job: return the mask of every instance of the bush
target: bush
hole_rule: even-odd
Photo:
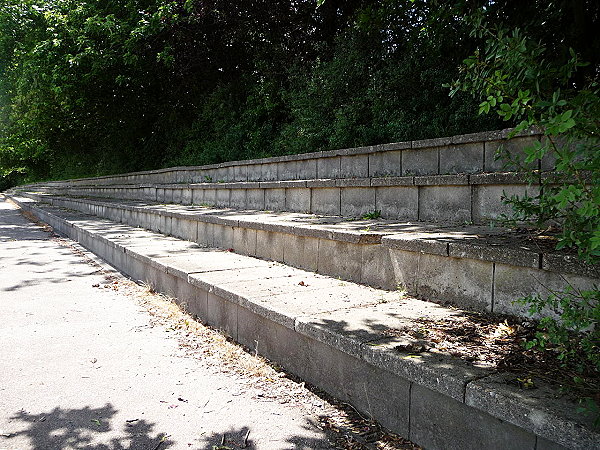
[[[526,149],[524,159],[511,159],[534,180],[541,180],[540,194],[534,197],[513,197],[505,200],[514,207],[514,221],[525,222],[540,228],[552,226],[560,228],[557,249],[576,251],[581,260],[593,264],[600,262],[600,141],[598,126],[600,122],[600,92],[596,68],[590,67],[570,48],[561,62],[548,57],[548,47],[529,38],[519,29],[510,30],[500,27],[488,27],[481,14],[470,17],[474,35],[486,39],[484,48],[465,59],[460,78],[450,86],[452,96],[462,90],[480,97],[479,114],[495,113],[505,121],[517,124],[512,135],[535,126],[543,131],[543,139]],[[569,288],[562,292],[556,292],[547,297],[535,296],[520,300],[529,305],[532,313],[540,314],[549,308],[557,313],[558,317],[544,317],[540,322],[538,335],[527,345],[552,350],[564,364],[575,364],[582,373],[588,369],[600,375],[600,294],[597,287],[586,292]],[[539,168],[542,161],[554,162],[555,170],[549,173],[541,173],[531,167]],[[594,403],[593,399],[588,399],[588,406]]]

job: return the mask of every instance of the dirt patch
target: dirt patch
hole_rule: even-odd
[[[559,349],[551,347],[541,350],[536,348],[526,349],[524,344],[533,339],[538,331],[536,322],[510,317],[502,317],[473,313],[466,313],[462,316],[446,318],[438,321],[421,318],[414,321],[415,325],[399,329],[390,329],[383,335],[405,338],[411,343],[406,346],[398,348],[399,351],[444,353],[473,363],[478,366],[488,367],[499,371],[516,373],[514,383],[525,389],[535,388],[535,379],[542,380],[560,388],[567,388],[581,397],[595,397],[599,396],[600,375],[591,368],[579,367],[571,363],[562,363],[557,357]]]

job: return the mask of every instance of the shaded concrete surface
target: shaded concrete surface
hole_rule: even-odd
[[[326,435],[319,427],[314,405],[284,404],[242,382],[235,373],[224,373],[197,358],[189,357],[164,326],[151,326],[149,313],[131,296],[117,290],[98,288],[106,283],[105,275],[83,255],[24,218],[14,206],[0,196],[0,449],[60,449],[75,448],[108,449],[207,449],[220,448],[299,449],[332,448]]]

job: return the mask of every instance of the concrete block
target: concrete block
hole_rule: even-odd
[[[282,238],[283,260],[284,263],[291,266],[311,271],[316,272],[318,268],[318,256],[319,240],[315,238],[285,234],[281,234]]]
[[[388,187],[377,187],[375,195],[376,199],[375,206],[375,210],[379,210],[385,219],[393,219],[418,220],[418,187],[410,186],[392,186]]]
[[[275,360],[284,367],[298,375],[305,373],[305,368],[308,361],[307,348],[303,345],[308,339],[296,333],[291,329],[255,313],[243,307],[238,308],[238,341],[243,345],[270,359]]]
[[[382,425],[390,428],[403,435],[407,435],[408,431],[410,396],[410,383],[405,380],[386,371],[374,367],[361,360],[345,354],[329,346],[312,341],[308,344],[314,356],[310,361],[309,372],[311,381],[339,398],[349,402],[359,410],[371,417],[378,418]]]
[[[237,326],[238,328],[238,305],[222,298],[208,291],[207,296],[207,308],[206,323],[214,327],[223,331],[234,339],[238,340]]]
[[[549,296],[552,292],[560,292],[565,290],[569,284],[577,290],[592,290],[594,285],[594,280],[589,278],[576,275],[564,274],[537,269],[514,266],[496,263],[495,267],[494,282],[494,298],[493,311],[500,314],[510,314],[529,317],[528,307],[517,302],[518,300],[530,295],[539,295],[544,298]],[[547,308],[542,314],[556,317],[556,312]]]
[[[244,345],[273,360],[310,383],[317,385],[336,397],[348,402],[367,415],[377,417],[383,425],[404,434],[408,433],[408,416],[410,383],[390,373],[372,366],[359,359],[347,355],[327,345],[297,333],[281,325],[265,319],[240,307],[238,319],[238,338]],[[390,389],[395,395],[389,395]]]
[[[207,292],[199,289],[187,282],[187,276],[183,278],[178,278],[176,287],[177,291],[174,300],[183,310],[194,316],[202,317],[206,316],[206,306]]]
[[[360,283],[378,288],[387,289],[396,289],[394,273],[391,257],[389,249],[385,248],[380,245],[361,245],[362,249],[362,270]]]
[[[407,149],[402,151],[402,175],[406,176],[411,175],[432,175],[439,174],[439,148],[420,148],[418,149]]]
[[[212,188],[210,188],[204,189],[203,201],[202,204],[209,205],[216,205],[217,199],[217,189]]]
[[[483,172],[484,168],[484,146],[483,142],[475,142],[473,143],[466,143],[445,147],[441,147],[439,156],[440,160],[440,165],[439,174],[445,174],[470,173],[476,173]]]
[[[284,248],[289,245],[286,240],[287,235],[280,233],[268,231],[258,230],[256,232],[256,250],[255,254],[257,257],[282,262],[284,261]]]
[[[146,200],[152,201],[156,201],[156,188],[149,187],[145,187],[143,188],[142,189],[142,195],[141,199]]]
[[[261,165],[261,177],[260,181],[273,181],[278,180],[278,168],[277,163],[268,163]]]
[[[202,247],[212,247],[214,243],[214,227],[219,225],[213,225],[215,224],[199,221],[197,223],[197,237],[196,242]]]
[[[315,214],[334,215],[341,215],[341,199],[340,188],[311,188],[311,213]]]
[[[254,182],[260,181],[262,172],[261,171],[261,165],[259,164],[250,164],[246,166],[247,168],[247,181]]]
[[[417,384],[413,384],[410,394],[410,433],[407,437],[425,448],[473,450],[488,449],[506,450],[511,449],[535,449],[536,436],[518,427],[502,421],[439,393],[432,391]]]
[[[419,220],[425,221],[440,222],[469,223],[472,221],[471,208],[471,186],[422,186],[417,189],[419,189]]]
[[[257,231],[253,229],[239,227],[235,227],[233,231],[233,248],[236,253],[244,255],[256,255],[257,239]]]
[[[420,253],[418,253],[394,249],[388,249],[389,253],[393,272],[393,287],[403,291],[410,295],[417,295],[417,282],[418,278]]]
[[[540,162],[541,170],[544,171],[554,171],[556,166],[557,155],[555,151],[551,150],[544,155]],[[559,150],[562,149],[568,148],[568,150],[572,152],[576,151],[577,144],[573,143],[569,144],[568,140],[564,138],[553,138],[554,144]],[[547,136],[541,136],[540,141],[544,144],[547,142],[548,138]],[[574,162],[580,160],[581,158],[574,158]]]
[[[286,190],[283,188],[273,188],[271,189],[265,189],[265,205],[264,209],[272,211],[284,211],[286,204]]]
[[[169,204],[174,203],[174,191],[177,189],[169,188],[171,187],[167,188],[165,186],[164,191],[163,203],[167,203]]]
[[[513,384],[515,374],[507,373],[501,373],[475,380],[467,385],[465,393],[465,403],[469,406],[489,412],[500,419],[535,433],[538,437],[537,448],[546,448],[540,446],[539,437],[543,437],[545,441],[549,444],[549,448],[562,448],[561,444],[570,449],[595,449],[600,441],[600,433],[594,432],[591,417],[587,418],[576,412],[576,403],[567,396],[557,396],[556,387],[550,385],[542,379],[536,379],[536,389],[534,395],[524,395],[523,390]]]
[[[511,206],[505,203],[503,199],[515,196],[522,197],[526,194],[533,197],[539,194],[539,187],[519,184],[517,185],[473,185],[473,192],[472,206],[473,210],[473,222],[479,224],[486,223],[490,221],[499,219],[503,215],[509,217],[513,217],[513,211]]]
[[[229,165],[225,168],[227,169],[225,179],[226,182],[234,182],[235,174],[235,166]],[[223,164],[227,164],[229,163],[225,163]]]
[[[357,188],[347,187],[345,188],[341,188],[341,215],[345,217],[360,217],[375,210],[375,189],[369,188]]]
[[[224,182],[228,181],[228,168],[226,167],[218,167],[214,169],[214,178],[213,176],[212,182]]]
[[[213,168],[211,169],[207,169],[202,171],[202,175],[199,180],[196,181],[200,183],[212,182],[216,182],[217,178],[217,169]]]
[[[160,215],[159,214],[158,219],[157,231],[163,234],[170,235],[172,232],[172,217],[170,216],[164,215]]]
[[[191,201],[193,205],[200,205],[205,203],[204,196],[205,189],[198,187],[194,187],[192,188],[191,189],[192,197]]]
[[[293,180],[297,179],[298,175],[297,167],[299,162],[291,160],[293,161],[283,161],[277,163],[277,168],[278,180]]]
[[[311,209],[311,190],[308,188],[287,188],[285,196],[285,210],[288,211],[300,212],[305,213],[309,213]]]
[[[451,137],[439,137],[435,138],[416,140],[411,142],[411,148],[413,149],[432,148],[446,146],[451,144],[454,138]]]
[[[147,229],[154,231],[158,231],[159,225],[159,216],[147,210],[140,210],[140,216],[142,220],[140,221],[140,225]]]
[[[172,275],[167,273],[163,270],[153,267],[149,264],[143,264],[144,281],[154,287],[156,291],[161,293],[170,297],[176,297],[178,291],[177,286],[178,278]]]
[[[599,279],[600,281],[600,265],[596,264],[587,263],[579,258],[574,254],[547,253],[543,255],[541,268],[545,270],[562,273],[576,274],[582,276]]]
[[[369,176],[369,155],[366,154],[359,155],[341,156],[340,163],[340,171],[339,178],[365,178]]]
[[[246,189],[231,189],[230,192],[229,207],[237,209],[247,209]]]
[[[508,140],[500,140],[485,142],[485,172],[504,171],[512,171],[518,168],[516,165],[512,164],[505,160],[501,159],[497,159],[497,155],[501,154],[500,147],[502,146],[503,150],[509,153],[511,157],[523,162],[525,158],[525,154],[524,149],[532,145],[539,140],[539,136],[533,136],[529,137],[518,137]],[[539,161],[533,161],[528,167],[534,169],[538,169],[539,165]]]
[[[219,207],[224,207],[226,208],[230,206],[230,201],[231,189],[225,188],[217,188],[216,191],[216,198],[215,205]]]
[[[128,224],[133,226],[137,225],[133,217],[134,211],[128,208],[124,209],[123,210],[121,219],[122,223]]]
[[[297,168],[296,166],[297,174],[296,179],[301,180],[309,180],[317,178],[317,159],[305,159],[297,161]]]
[[[419,261],[419,268],[417,280],[417,295],[425,299],[441,302],[450,302],[461,307],[470,308],[480,311],[492,311],[492,296],[494,269],[493,263],[482,261],[425,254],[421,254]]]
[[[191,205],[192,203],[192,190],[189,188],[184,188],[181,190],[181,194],[180,203],[184,205]]]
[[[256,210],[265,210],[265,189],[255,188],[257,189],[246,189],[246,208]]]
[[[373,153],[369,154],[369,177],[402,176],[402,167],[401,162],[402,152],[398,150],[396,151],[389,151]]]
[[[122,209],[118,208],[109,208],[109,209],[104,211],[106,212],[102,215],[110,220],[112,220],[116,222],[121,222],[122,220]]]
[[[247,181],[248,179],[248,166],[244,164],[245,165],[237,165],[233,166],[233,181],[238,182]]]
[[[538,450],[568,450],[568,448],[554,442],[548,440],[540,436],[537,436],[537,440],[535,449]]]
[[[338,155],[337,157],[319,158],[317,161],[317,178],[321,178],[325,179],[332,178],[340,178],[341,163],[341,159]]]
[[[182,193],[183,189],[179,188],[175,188],[173,189],[172,190],[172,203],[179,204],[181,204],[182,200]]]
[[[189,220],[181,218],[173,218],[172,228],[172,232],[173,236],[193,242],[197,242],[197,236],[198,222],[195,220]]]
[[[213,229],[213,238],[212,247],[229,249],[233,247],[234,228],[230,226],[225,225],[213,224],[212,231]]]
[[[472,241],[470,242],[468,238],[464,240],[458,239],[451,240],[448,244],[447,254],[452,257],[475,259],[512,265],[526,267],[539,268],[541,257],[534,245],[528,248],[524,246],[512,247],[498,243],[487,244],[483,242],[480,244]]]
[[[319,239],[318,254],[318,273],[353,281],[358,282],[361,278],[362,249],[361,246],[344,242],[328,240],[329,239]]]

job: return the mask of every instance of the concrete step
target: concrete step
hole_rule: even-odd
[[[503,215],[511,216],[513,210],[502,201],[504,197],[529,195],[534,196],[539,193],[539,182],[533,184],[521,173],[498,173],[474,174],[336,179],[322,179],[287,181],[180,184],[119,184],[101,186],[63,183],[59,185],[42,185],[26,187],[33,190],[61,195],[142,200],[166,203],[205,205],[227,208],[284,211],[352,217],[360,217],[376,211],[385,219],[485,224],[498,219]]]
[[[552,243],[506,229],[477,226],[454,226],[420,222],[398,222],[382,220],[364,220],[350,221],[340,216],[320,216],[294,213],[246,211],[142,202],[72,198],[38,194],[26,194],[36,200],[166,234],[197,243],[202,246],[229,249],[237,253],[281,262],[291,266],[387,290],[401,289],[411,295],[474,310],[525,317],[529,314],[525,306],[515,303],[516,299],[535,294],[547,295],[570,286],[584,290],[600,284],[600,268],[584,264],[572,255],[554,251]]]
[[[275,263],[215,249],[201,248],[196,244],[55,206],[44,205],[28,198],[12,197],[20,206],[49,224],[57,231],[74,239],[132,277],[151,284],[160,291],[173,296],[203,321],[223,329],[239,342],[277,362],[302,378],[351,403],[360,411],[379,420],[382,424],[426,448],[441,449],[517,448],[521,449],[596,448],[600,437],[583,418],[573,413],[575,406],[554,387],[536,380],[536,391],[523,390],[512,384],[513,374],[500,373],[480,363],[473,363],[438,352],[406,349],[418,341],[396,336],[398,330],[416,326],[422,320],[442,321],[464,316],[465,312],[390,292],[362,286]]]
[[[71,180],[73,184],[88,184],[92,182],[97,185],[155,183],[238,182],[380,177],[385,176],[440,175],[449,174],[495,172],[505,170],[504,163],[495,159],[495,155],[501,144],[512,156],[523,156],[523,149],[541,138],[541,134],[535,130],[524,132],[511,139],[507,139],[512,129],[488,132],[354,148],[259,159],[193,167],[178,167],[110,176]],[[531,168],[542,170],[552,170],[554,161],[547,158]]]

